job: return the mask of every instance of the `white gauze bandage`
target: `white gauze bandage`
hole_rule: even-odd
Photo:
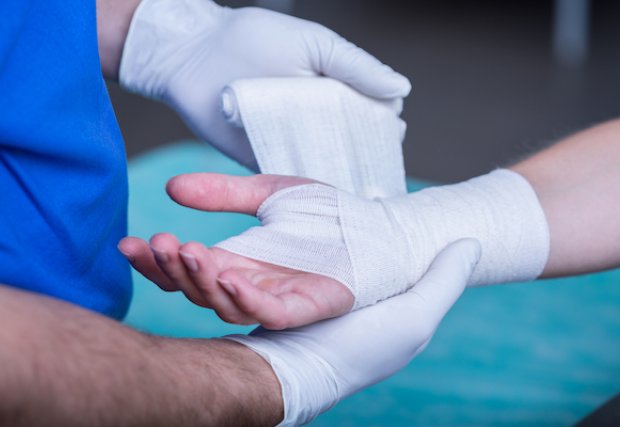
[[[222,109],[229,122],[246,130],[261,173],[301,176],[314,179],[367,198],[388,197],[406,193],[405,175],[402,151],[402,146],[406,125],[399,117],[402,107],[402,100],[377,100],[364,96],[341,82],[328,78],[315,78],[291,78],[251,79],[236,81],[224,90],[222,97]]]
[[[469,284],[478,285],[528,280],[538,277],[546,264],[549,248],[549,234],[545,215],[533,189],[523,177],[512,171],[501,169],[458,184],[430,188],[412,194],[384,199],[368,200],[334,188],[319,184],[304,185],[280,190],[265,201],[257,212],[262,224],[217,245],[223,249],[262,261],[330,277],[346,285],[355,297],[354,309],[373,304],[378,301],[403,292],[419,280],[437,254],[450,242],[471,236],[481,243],[482,255]]]

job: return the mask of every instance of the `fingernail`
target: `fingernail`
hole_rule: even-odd
[[[226,291],[232,295],[236,295],[236,290],[235,288],[230,281],[224,279],[218,278],[217,277],[217,282],[223,287],[224,287]]]
[[[134,261],[134,257],[128,253],[123,250],[119,244],[117,247],[118,251],[131,263],[135,262]]]
[[[196,273],[199,272],[199,265],[195,256],[191,254],[180,252],[179,253],[188,269],[192,272]]]
[[[151,246],[151,249],[157,261],[160,262],[165,263],[169,261],[169,257],[167,253],[163,251],[156,249]]]

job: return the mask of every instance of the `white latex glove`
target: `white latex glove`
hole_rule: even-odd
[[[438,255],[423,278],[409,292],[341,317],[290,330],[272,331],[259,327],[248,336],[236,335],[225,337],[245,345],[255,351],[270,363],[281,384],[285,413],[281,426],[290,426],[308,423],[321,413],[329,409],[342,399],[390,376],[405,366],[426,347],[442,319],[462,293],[480,257],[480,244],[474,239],[464,239],[451,244]]]
[[[128,90],[163,101],[175,109],[196,134],[241,163],[257,171],[256,161],[244,131],[227,123],[221,111],[220,94],[226,85],[237,79],[264,77],[298,77],[324,75],[344,82],[368,96],[384,99],[403,98],[410,92],[410,83],[406,78],[372,56],[321,25],[275,12],[257,8],[231,9],[219,6],[209,0],[143,0],[134,14],[124,47],[120,68],[120,83]]]

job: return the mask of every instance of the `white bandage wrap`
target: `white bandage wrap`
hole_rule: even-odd
[[[290,339],[286,331],[275,334],[268,340],[250,335],[229,335],[224,338],[240,343],[251,349],[262,357],[270,364],[280,383],[281,391],[285,401],[284,418],[279,422],[278,427],[290,427],[304,425],[314,420],[317,416],[333,407],[340,399],[341,387],[337,383],[337,374],[327,361],[315,354],[307,347],[309,343],[304,341],[300,334],[291,334]]]
[[[498,169],[488,174],[456,184],[429,188],[402,198],[396,198],[385,202],[386,209],[401,226],[412,250],[410,255],[415,264],[413,275],[416,282],[441,248],[460,238],[473,237],[481,243],[482,256],[470,280],[470,285],[483,285],[532,280],[541,275],[547,262],[550,243],[548,224],[542,207],[534,190],[526,179],[517,173],[506,169]],[[359,248],[363,241],[357,233],[351,233],[349,248]],[[361,251],[352,255],[356,262],[371,262]],[[358,218],[355,213],[343,213],[343,217]],[[352,228],[345,222],[345,230]]]
[[[262,224],[217,245],[228,251],[269,263],[331,277],[347,286],[355,297],[354,310],[406,291],[419,280],[437,254],[452,241],[468,237],[478,239],[482,248],[482,256],[469,284],[476,285],[531,280],[541,275],[548,257],[549,236],[546,218],[535,193],[528,182],[517,173],[507,170],[497,170],[492,173],[457,184],[430,188],[409,195],[379,200],[367,200],[328,186],[313,184],[288,188],[277,192],[262,204],[257,214]]]
[[[236,81],[224,90],[222,97],[222,109],[229,122],[245,129],[262,173],[303,176],[323,182],[366,198],[389,197],[406,193],[405,175],[402,151],[402,143],[406,126],[399,117],[402,107],[402,99],[384,101],[368,98],[342,83],[330,78],[307,78],[252,79]]]

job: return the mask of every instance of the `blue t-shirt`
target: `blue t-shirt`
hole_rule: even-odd
[[[117,242],[126,234],[127,200],[126,161],[122,139],[101,73],[97,43],[95,0],[1,0],[0,5],[0,283],[58,297],[116,318],[122,318],[126,313],[131,296],[131,278],[128,264],[116,249]]]

